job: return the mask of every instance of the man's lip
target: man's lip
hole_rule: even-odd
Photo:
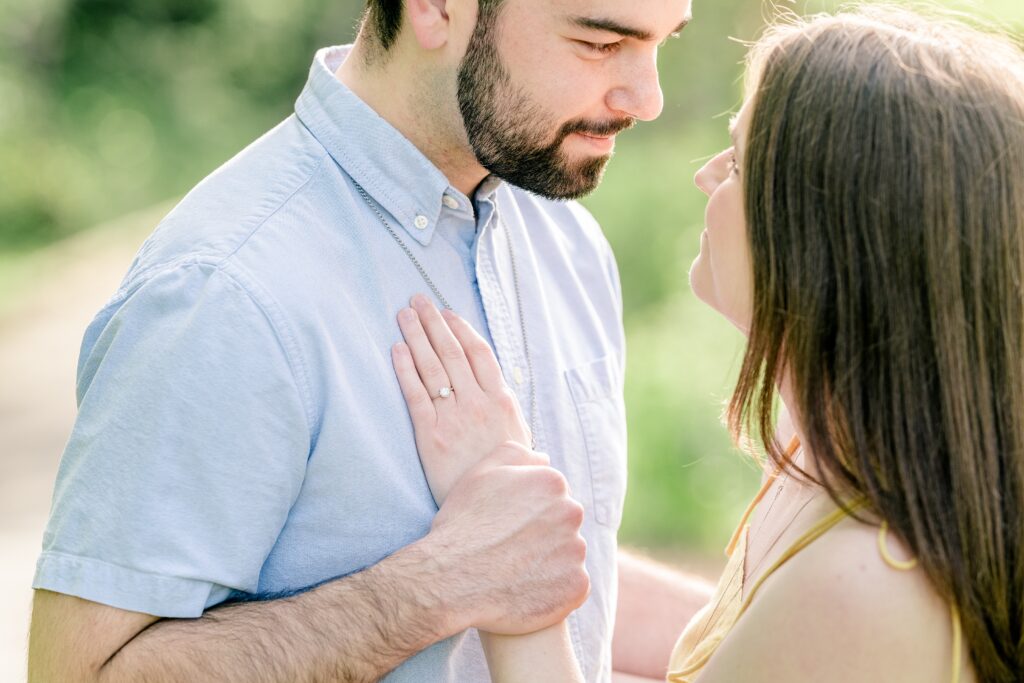
[[[615,144],[615,136],[597,136],[590,134],[579,132],[575,134],[585,141],[597,152],[601,154],[610,154]]]

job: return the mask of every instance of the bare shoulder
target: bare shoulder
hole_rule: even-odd
[[[898,570],[884,562],[878,549],[878,528],[848,518],[799,553],[767,579],[740,620],[724,641],[700,679],[702,683],[734,680],[782,681],[900,681],[904,683],[951,681],[953,632],[950,609],[933,588],[922,569]],[[892,535],[887,542],[894,559],[910,559],[906,548]],[[964,683],[972,678],[962,675]]]

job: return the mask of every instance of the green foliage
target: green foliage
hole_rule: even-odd
[[[123,213],[181,193],[264,130],[288,115],[305,78],[315,47],[350,40],[361,6],[355,1],[302,0],[285,3],[269,0],[15,0],[6,11],[0,46],[0,168],[0,250],[25,249],[41,245]]]
[[[357,0],[0,0],[0,261],[0,296],[40,262],[25,253],[116,216],[180,195],[235,152],[290,113],[316,47],[350,41],[363,4]],[[757,480],[757,469],[732,447],[718,418],[742,347],[742,337],[690,294],[685,275],[699,247],[704,198],[692,185],[692,175],[706,158],[727,145],[726,115],[740,105],[743,41],[755,38],[763,20],[762,0],[695,0],[693,24],[663,49],[659,62],[666,101],[664,116],[625,135],[603,186],[587,203],[601,221],[616,252],[622,274],[630,352],[627,385],[631,481],[622,535],[627,543],[718,552]],[[1017,0],[979,0],[967,10],[1011,21],[1024,21],[1024,6]],[[797,11],[817,11],[835,6],[834,0],[809,0]]]

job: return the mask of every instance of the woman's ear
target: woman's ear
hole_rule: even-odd
[[[420,47],[425,50],[435,50],[441,48],[450,40],[450,20],[447,12],[448,0],[406,0],[405,8],[412,30]]]

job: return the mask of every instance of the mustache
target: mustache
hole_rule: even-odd
[[[629,129],[636,125],[636,119],[631,117],[601,122],[595,122],[579,119],[569,122],[563,126],[560,138],[564,139],[568,135],[578,133],[599,137],[607,137],[612,136]]]

